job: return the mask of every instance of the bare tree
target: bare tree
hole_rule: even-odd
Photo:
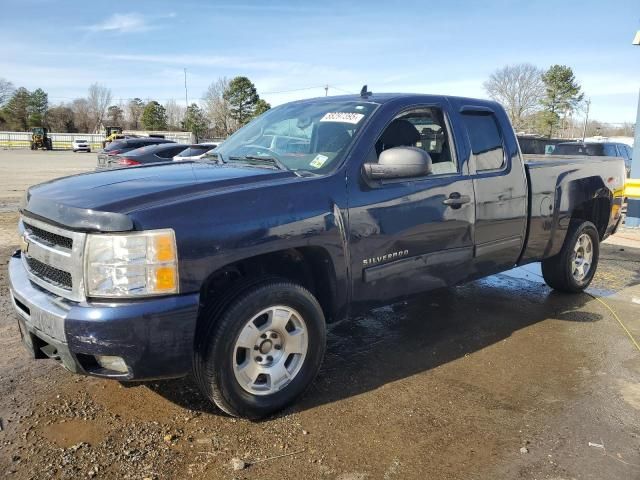
[[[128,102],[126,111],[129,123],[129,127],[134,130],[138,130],[140,126],[140,119],[144,110],[145,104],[141,99],[136,97],[132,99]]]
[[[528,63],[508,65],[493,72],[484,84],[485,89],[490,97],[503,105],[506,110],[513,125],[516,130],[521,129],[524,124],[525,117],[537,110],[545,93],[545,87],[542,77],[544,71]]]
[[[222,77],[211,83],[203,96],[204,104],[204,110],[213,130],[213,134],[218,137],[226,137],[235,131],[238,127],[237,122],[234,121],[231,115],[230,103],[224,97],[224,93],[228,90],[229,82],[226,77]]]
[[[90,131],[93,127],[93,121],[92,119],[88,100],[84,98],[74,99],[71,105],[71,108],[73,112],[73,122],[78,132],[85,133],[91,133]]]
[[[15,90],[14,85],[9,81],[3,78],[0,78],[0,107],[3,107],[9,100],[13,94]]]
[[[74,116],[73,110],[68,105],[62,104],[49,108],[47,115],[47,122],[51,131],[56,132],[61,132],[72,133],[75,131]]]
[[[111,102],[112,97],[110,89],[97,83],[94,83],[89,87],[88,98],[87,97],[90,111],[90,116],[92,123],[92,128],[94,132],[99,131],[105,117],[107,109]]]
[[[172,130],[179,130],[182,128],[180,126],[184,118],[186,110],[184,106],[177,103],[175,99],[169,99],[165,104],[166,115],[168,128]]]

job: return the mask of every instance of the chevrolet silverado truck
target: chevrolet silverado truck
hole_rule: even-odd
[[[310,385],[319,370],[325,350],[327,324],[416,293],[451,286],[538,261],[547,284],[562,292],[580,292],[588,286],[597,268],[600,242],[615,231],[621,219],[625,168],[622,159],[589,157],[532,157],[524,159],[505,111],[498,103],[467,98],[406,94],[371,94],[365,91],[359,96],[328,97],[289,103],[272,109],[239,130],[204,160],[166,163],[70,176],[28,188],[22,204],[19,225],[22,246],[9,260],[10,291],[23,339],[34,358],[53,358],[72,372],[123,381],[138,381],[180,377],[192,374],[205,396],[230,415],[261,418],[291,404]]]

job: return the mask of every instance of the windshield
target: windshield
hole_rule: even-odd
[[[302,170],[323,173],[337,165],[355,135],[378,105],[372,102],[318,101],[286,104],[268,111],[241,129],[212,152],[218,154],[223,162],[250,160],[253,165],[259,156],[273,160],[290,170]],[[260,165],[274,165],[274,163],[259,162]]]

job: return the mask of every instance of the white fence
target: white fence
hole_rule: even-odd
[[[75,139],[85,139],[90,143],[93,150],[98,150],[102,148],[102,143],[105,138],[104,134],[64,133],[48,133],[49,137],[51,137],[54,150],[72,150],[72,141]],[[30,148],[31,132],[0,132],[0,149],[19,149]],[[125,134],[134,134],[142,136],[147,136],[151,134],[158,135],[164,135],[165,138],[180,143],[188,144],[193,143],[193,135],[188,132],[170,132],[126,131]]]

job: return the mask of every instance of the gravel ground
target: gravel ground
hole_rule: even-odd
[[[22,349],[7,289],[6,267],[0,271],[0,477],[17,479],[138,478],[322,478],[342,480],[412,478],[463,479],[640,479],[640,354],[607,307],[587,294],[568,296],[550,291],[542,282],[536,265],[375,310],[367,315],[331,326],[327,359],[317,381],[299,404],[278,416],[259,422],[232,419],[213,408],[199,395],[191,379],[131,385],[72,375],[50,360],[32,361]],[[93,169],[96,156],[58,152],[0,151],[3,190],[0,194],[0,256],[6,259],[17,244],[15,229],[18,202],[26,186],[58,176]],[[602,246],[602,262],[590,292],[606,301],[635,338],[640,338],[640,251],[635,232],[621,232],[625,245],[615,240]]]

